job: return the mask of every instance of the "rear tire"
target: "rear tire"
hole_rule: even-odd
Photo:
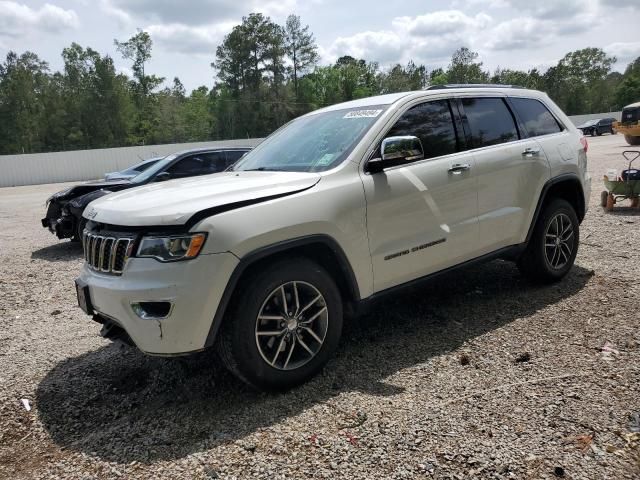
[[[341,296],[331,276],[317,264],[305,258],[276,261],[239,285],[229,316],[222,327],[216,346],[218,354],[227,368],[236,376],[253,387],[265,390],[284,390],[304,382],[319,372],[333,355],[338,345],[342,330],[343,312]]]
[[[579,222],[573,206],[565,200],[557,198],[551,201],[544,209],[538,219],[531,237],[524,254],[518,261],[518,267],[523,275],[531,280],[541,283],[552,283],[561,280],[570,270],[574,263],[579,244]]]
[[[601,194],[601,201],[600,203],[603,208],[607,206],[608,197],[609,195],[608,191],[602,191]]]
[[[629,145],[634,146],[640,145],[640,136],[623,135],[626,141]]]

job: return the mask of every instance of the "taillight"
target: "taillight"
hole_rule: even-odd
[[[585,153],[588,151],[588,143],[587,138],[583,136],[583,137],[580,138],[580,142],[583,148]]]

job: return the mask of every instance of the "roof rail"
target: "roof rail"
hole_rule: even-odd
[[[456,88],[505,88],[522,89],[526,88],[521,86],[515,85],[491,84],[447,84],[443,85],[432,85],[425,88],[425,90],[455,89]]]

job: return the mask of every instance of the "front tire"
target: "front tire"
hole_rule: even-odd
[[[80,217],[80,218],[76,220],[75,233],[71,240],[74,242],[82,242],[83,234],[83,232],[86,226],[87,222],[87,221],[84,217]]]
[[[284,390],[304,382],[319,372],[334,354],[340,339],[343,320],[342,301],[339,291],[330,275],[317,264],[305,258],[299,258],[294,260],[278,261],[271,264],[250,279],[240,283],[232,307],[231,314],[225,321],[217,345],[218,353],[226,367],[239,378],[255,388],[267,390]]]
[[[559,281],[569,272],[574,263],[579,244],[579,222],[573,206],[564,199],[554,199],[546,206],[538,219],[526,250],[518,262],[518,266],[523,276],[540,283],[551,283]]]

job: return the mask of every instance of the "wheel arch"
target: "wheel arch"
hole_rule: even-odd
[[[573,173],[561,175],[550,180],[545,184],[539,197],[535,212],[526,237],[526,244],[530,239],[541,212],[548,203],[555,198],[561,198],[569,202],[575,210],[580,224],[583,220],[586,212],[584,193],[579,177]]]
[[[301,256],[308,258],[325,268],[335,281],[342,295],[345,306],[357,304],[361,299],[359,287],[355,275],[346,255],[336,240],[326,234],[315,234],[284,241],[257,249],[241,258],[231,276],[216,310],[204,347],[211,347],[214,343],[217,335],[238,285],[252,273],[266,264],[280,259]]]

